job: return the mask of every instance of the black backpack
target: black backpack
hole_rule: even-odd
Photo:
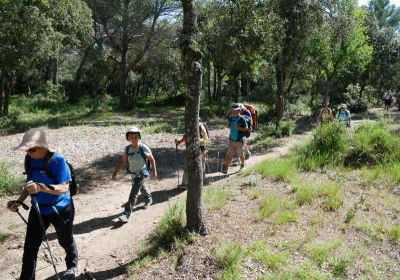
[[[249,116],[245,115],[240,116],[243,117],[243,118],[246,122],[247,128],[250,130],[246,131],[241,131],[242,135],[247,138],[250,137],[252,124],[252,120]]]
[[[71,179],[69,182],[69,191],[71,196],[73,196],[78,193],[79,185],[76,180],[76,176],[74,167],[67,160],[66,162],[68,167],[69,167],[71,175]],[[52,159],[54,154],[53,152],[48,152],[47,156],[46,154],[44,169],[45,172],[48,177],[53,179],[57,179],[57,177],[50,171],[48,167],[49,163]],[[24,167],[25,171],[24,174],[26,174],[29,180],[31,173],[32,169],[31,168],[31,162],[32,158],[28,155],[25,156]]]

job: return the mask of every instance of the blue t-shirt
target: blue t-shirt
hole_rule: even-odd
[[[245,119],[241,116],[235,116],[237,117],[232,116],[228,119],[229,123],[230,131],[229,137],[231,140],[236,142],[239,141],[243,138],[243,136],[238,129],[235,128],[236,123],[239,127],[244,128],[248,127],[247,126]]]
[[[48,169],[50,173],[56,177],[56,179],[51,178],[47,176],[44,167],[47,159],[31,159],[31,167],[30,165],[31,172],[30,176],[27,180],[31,180],[35,182],[47,184],[59,184],[71,181],[71,175],[70,170],[64,158],[59,154],[55,153],[48,163]],[[67,207],[71,202],[71,197],[69,192],[57,195],[47,193],[43,192],[38,192],[36,196],[37,202],[39,203],[41,214],[51,214],[56,213],[52,207],[52,206],[56,206],[57,210],[61,210]]]

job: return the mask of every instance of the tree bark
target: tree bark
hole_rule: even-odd
[[[284,106],[284,89],[285,73],[280,64],[279,64],[275,66],[276,74],[276,84],[277,88],[276,95],[276,109],[275,107],[276,113],[276,128],[278,128],[280,123],[281,122],[283,118]]]
[[[212,104],[211,89],[211,62],[212,61],[208,60],[207,65],[207,90],[208,102],[210,106]]]
[[[187,229],[198,233],[202,235],[208,234],[208,230],[204,220],[202,208],[202,191],[203,181],[200,148],[198,123],[200,103],[200,98],[202,87],[202,61],[203,55],[197,47],[194,38],[197,32],[197,17],[194,5],[194,0],[181,0],[183,8],[183,26],[180,45],[182,58],[184,64],[186,75],[187,89],[185,113],[185,132],[188,137],[186,149],[188,174],[188,186],[186,210],[187,220]]]
[[[1,71],[0,84],[0,116],[4,116],[3,111],[3,107],[5,96],[6,77],[6,75],[4,71]]]
[[[87,50],[84,51],[83,56],[80,63],[77,71],[75,75],[74,82],[72,87],[72,91],[70,93],[69,97],[71,102],[74,103],[76,102],[78,98],[78,94],[77,93],[80,81],[82,77],[83,72],[83,68],[87,60],[89,52],[88,48]]]

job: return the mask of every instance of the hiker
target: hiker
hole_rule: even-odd
[[[57,236],[58,241],[65,251],[66,255],[65,259],[67,269],[64,273],[64,279],[74,279],[78,274],[78,255],[77,248],[72,231],[75,211],[73,201],[69,192],[69,182],[71,179],[71,173],[65,159],[58,153],[54,153],[54,151],[49,145],[44,131],[37,128],[33,128],[26,132],[21,143],[16,149],[24,150],[29,158],[29,163],[30,167],[27,171],[26,184],[22,192],[17,200],[9,202],[7,208],[13,212],[17,212],[19,207],[30,194],[32,198],[32,205],[36,205],[36,200],[40,211],[40,215],[35,207],[31,207],[27,224],[20,279],[35,279],[35,272],[38,252],[46,230],[51,223],[54,226]],[[48,171],[53,174],[54,178],[48,177]],[[42,227],[43,222],[44,231]]]
[[[234,103],[231,106],[231,115],[228,120],[227,126],[230,130],[229,139],[228,149],[225,161],[225,163],[222,167],[222,173],[227,174],[229,165],[231,164],[233,155],[236,153],[239,156],[241,169],[244,167],[244,162],[245,160],[243,150],[244,133],[248,132],[250,128],[248,126],[244,117],[240,115],[240,104]]]
[[[208,141],[209,137],[208,133],[207,124],[203,122],[202,121],[200,117],[199,119],[199,130],[200,144],[201,162],[203,170],[203,179],[205,176],[205,164],[208,152],[207,151],[206,145]],[[182,182],[178,187],[178,188],[183,189],[187,189],[188,183],[187,165],[185,165],[184,172],[182,180]],[[177,146],[181,144],[182,143],[187,143],[187,136],[183,135],[181,139],[177,140],[176,138],[175,141],[175,145]]]
[[[152,197],[150,192],[145,183],[149,176],[156,178],[157,176],[156,162],[149,147],[145,144],[141,142],[141,135],[140,130],[136,127],[130,127],[126,133],[126,140],[131,142],[125,147],[124,152],[119,161],[112,175],[112,180],[116,180],[119,172],[124,165],[128,163],[127,171],[131,174],[132,182],[132,186],[128,201],[125,205],[125,209],[118,219],[123,223],[127,223],[130,216],[136,204],[140,191],[145,197],[145,201],[144,208],[148,208],[152,203]]]
[[[329,102],[325,102],[323,105],[323,107],[320,111],[318,118],[318,122],[323,122],[321,123],[333,121],[334,119],[334,117],[332,111],[329,107]]]
[[[345,124],[348,126],[346,127],[351,127],[351,116],[350,112],[347,108],[346,104],[341,104],[341,105],[338,112],[337,112],[336,116],[340,123]]]
[[[391,107],[391,105],[393,100],[393,96],[391,92],[391,90],[388,90],[384,93],[383,98],[383,99],[385,103],[385,110],[389,110]]]
[[[249,129],[249,133],[252,129],[253,121],[252,114],[244,105],[240,103],[239,105],[240,107],[240,115],[241,115],[245,118],[247,122],[250,126]],[[245,157],[245,160],[250,159],[248,158],[252,155],[251,154],[250,150],[247,144],[247,140],[250,135],[249,136],[250,132],[248,135],[248,137],[243,137],[243,149]]]

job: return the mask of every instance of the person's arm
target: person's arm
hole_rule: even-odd
[[[69,189],[69,182],[66,182],[58,184],[46,184],[38,182],[32,182],[28,184],[27,184],[25,188],[29,194],[35,194],[39,192],[43,192],[55,195],[66,193]]]
[[[178,139],[175,139],[175,143],[176,145],[180,145],[181,143],[186,141],[186,137],[184,134],[181,139],[177,140]]]
[[[200,125],[200,143],[204,145],[208,140],[209,139],[207,133],[206,129],[205,129],[204,125]]]
[[[236,124],[235,123],[235,128],[239,130],[240,131],[248,131],[251,129],[247,127],[247,125],[246,121],[242,116]],[[237,123],[241,122],[240,123],[240,124]]]
[[[7,208],[11,211],[14,212],[18,211],[18,208],[29,195],[29,192],[24,188],[19,197],[16,201],[9,201],[11,202],[7,204]]]
[[[151,154],[146,158],[150,161],[151,167],[151,172],[152,174],[150,175],[154,178],[157,178],[157,169],[155,160],[152,154]]]
[[[128,159],[128,158],[127,154],[123,154],[125,155],[122,155],[112,175],[112,180],[116,180],[116,178],[118,174],[121,169],[126,163]]]

